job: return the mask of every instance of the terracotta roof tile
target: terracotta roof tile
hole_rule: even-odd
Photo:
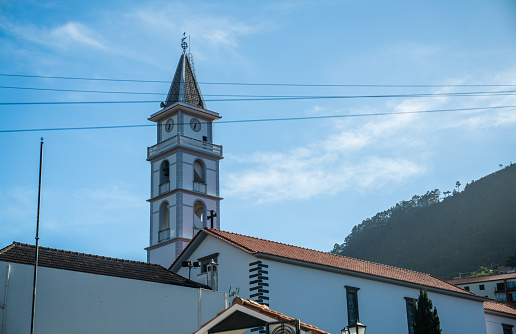
[[[501,280],[508,279],[516,279],[516,273],[509,273],[505,274],[500,274],[483,276],[473,277],[462,278],[450,280],[446,281],[451,284],[458,285],[473,283],[485,282]]]
[[[265,254],[277,257],[325,266],[331,268],[341,269],[354,272],[425,286],[471,296],[476,296],[476,295],[428,274],[357,259],[309,249],[243,235],[209,228],[202,229],[202,231],[227,242],[251,254]]]
[[[495,302],[484,302],[483,304],[484,306],[485,311],[486,310],[504,313],[511,315],[516,316],[516,308],[513,307],[503,303]]]
[[[207,286],[194,282],[174,273],[159,265],[136,261],[126,260],[81,253],[50,248],[43,247],[39,247],[38,266],[72,271],[131,279],[199,288],[198,287],[210,289]],[[0,261],[30,265],[34,265],[35,251],[35,246],[16,242],[0,250]]]

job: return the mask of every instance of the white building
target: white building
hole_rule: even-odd
[[[181,266],[182,261],[200,261],[204,264],[214,261],[219,265],[211,273],[208,265],[192,270],[192,277],[197,276],[199,281],[206,282],[210,275],[216,276],[219,290],[269,305],[273,309],[300,319],[331,333],[339,333],[342,328],[356,321],[367,325],[367,333],[411,333],[413,302],[418,296],[420,286],[426,288],[429,296],[437,308],[443,333],[486,333],[483,303],[485,299],[427,274],[407,270],[251,237],[207,228],[197,235],[173,264],[171,270],[184,276],[188,274],[188,269]]]
[[[484,305],[486,326],[488,334],[513,334],[513,329],[516,325],[516,309],[505,304],[500,303],[496,302],[485,302]]]
[[[478,295],[497,300],[500,302],[506,302],[516,307],[516,273],[506,273],[504,274],[491,275],[474,277],[463,278],[448,280],[448,282]]]
[[[117,259],[40,247],[36,294],[35,333],[42,334],[69,333],[78,334],[129,333],[174,333],[178,334],[193,333],[205,322],[227,307],[227,299],[224,293],[212,291],[200,284],[193,282],[173,273],[158,265],[126,260]],[[14,243],[0,251],[0,334],[20,334],[30,333],[32,308],[32,300],[35,247],[28,244]]]

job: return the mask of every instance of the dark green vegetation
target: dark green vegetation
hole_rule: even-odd
[[[515,267],[516,267],[516,253],[513,254],[513,255],[509,257],[506,263],[506,266]]]
[[[441,199],[441,192],[437,189],[420,196],[414,196],[411,200],[399,202],[393,207],[365,220],[354,228],[341,245],[336,244],[332,253],[371,261],[423,272],[445,279],[450,279],[457,276],[459,272],[474,272],[481,266],[490,267],[492,263],[504,265],[509,257],[516,253],[516,164],[512,164],[479,180],[466,184],[463,191],[444,192],[445,197]]]
[[[415,305],[414,316],[414,334],[441,334],[440,321],[437,312],[436,308],[432,306],[432,301],[428,298],[427,291],[421,288],[420,289],[420,293]]]

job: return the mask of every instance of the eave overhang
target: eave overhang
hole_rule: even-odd
[[[154,122],[157,122],[168,117],[178,111],[183,111],[196,116],[201,117],[208,118],[213,120],[217,120],[222,118],[218,113],[182,102],[177,102],[156,112],[147,119]]]

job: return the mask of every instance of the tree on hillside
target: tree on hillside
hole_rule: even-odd
[[[514,254],[508,258],[506,265],[506,266],[515,267],[516,267],[516,253]]]
[[[456,183],[457,192],[458,191],[460,191],[460,188],[461,184],[458,180]]]
[[[441,334],[440,321],[437,312],[436,308],[432,306],[432,301],[428,297],[426,289],[420,287],[420,291],[419,296],[416,302],[414,313],[414,334]]]

